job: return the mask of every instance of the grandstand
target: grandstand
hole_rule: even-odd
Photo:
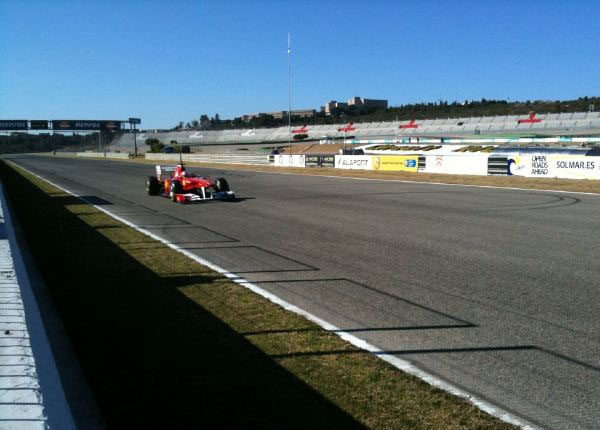
[[[345,133],[339,130],[344,124],[306,126],[307,141],[317,141],[325,137],[336,139],[352,138],[361,139],[378,139],[400,137],[467,137],[536,135],[541,136],[585,136],[600,135],[600,112],[575,112],[573,113],[559,113],[459,118],[359,123],[353,124],[351,132]],[[173,141],[185,145],[190,145],[193,151],[218,152],[228,152],[243,150],[255,152],[267,146],[283,145],[290,140],[288,127],[264,129],[211,130],[205,131],[190,130],[163,132],[142,132],[137,135],[138,152],[144,153],[147,148],[144,142],[148,138],[155,138],[168,145]],[[115,138],[110,147],[112,151],[133,152],[133,138],[131,134],[124,134]]]

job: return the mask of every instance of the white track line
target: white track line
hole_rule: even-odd
[[[435,387],[465,399],[487,413],[503,421],[520,427],[526,430],[542,430],[541,428],[515,415],[436,376],[420,369],[408,361],[389,354],[377,347],[351,334],[305,310],[290,303],[246,280],[226,270],[203,258],[198,256],[139,226],[97,205],[92,204],[81,196],[61,186],[14,163],[9,161],[10,163],[57,188],[80,199],[93,207],[130,227],[164,244],[170,248],[185,255],[195,261],[221,274],[232,281],[254,292],[287,310],[302,316],[313,322],[328,331],[333,332],[346,341],[359,348],[375,354],[379,358],[387,362],[398,369],[417,377]]]

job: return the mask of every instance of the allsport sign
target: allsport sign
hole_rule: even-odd
[[[362,170],[372,170],[372,156],[348,155],[336,155],[335,158],[335,168],[345,169]]]

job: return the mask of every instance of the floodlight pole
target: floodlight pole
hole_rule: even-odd
[[[292,153],[291,134],[291,62],[290,58],[291,54],[291,37],[289,32],[288,35],[288,91],[288,129],[289,139],[290,157]]]

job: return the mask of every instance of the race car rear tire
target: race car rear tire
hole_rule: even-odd
[[[146,188],[148,195],[153,196],[158,195],[160,190],[160,184],[158,180],[155,176],[149,176],[146,181]]]
[[[171,182],[169,196],[173,202],[177,202],[177,199],[176,194],[182,194],[183,192],[183,188],[181,182],[178,180],[174,180]]]
[[[225,178],[217,178],[214,182],[214,187],[217,192],[225,192],[230,191],[230,188]]]

